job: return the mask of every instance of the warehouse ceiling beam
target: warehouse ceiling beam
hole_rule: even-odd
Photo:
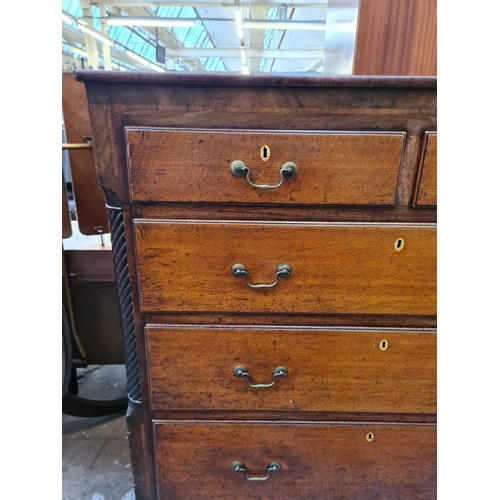
[[[322,65],[323,67],[323,58],[322,58],[317,61],[311,66],[307,69],[307,72],[316,72]]]
[[[107,13],[105,5],[105,2],[99,2],[99,11],[101,16],[106,18],[101,20],[101,31],[104,35],[108,36],[107,23],[106,24]],[[103,44],[103,54],[104,64],[105,70],[112,70],[111,59],[111,48],[108,44]]]
[[[293,59],[322,59],[324,54],[324,48],[314,49],[269,49],[245,48],[246,59],[258,58]],[[166,53],[171,56],[178,57],[185,57],[194,58],[198,57],[207,58],[211,58],[215,57],[222,58],[241,58],[241,50],[237,48],[230,49],[224,48],[215,48],[188,48],[166,49]]]
[[[193,11],[194,10],[198,20],[202,24],[206,34],[213,45],[214,47],[216,46],[216,42],[213,38],[204,22],[204,19],[202,19],[198,12],[197,8],[193,7]],[[223,59],[222,61],[223,66],[224,64],[224,69],[226,70],[228,69],[227,65]]]
[[[166,47],[174,48],[184,47],[183,43],[176,35],[172,27],[160,27],[156,28],[150,27],[142,27],[141,30],[148,33],[151,38],[155,39],[157,44],[162,39],[162,44]],[[135,9],[131,9],[128,11],[132,14],[136,13],[144,15],[148,14],[152,16],[153,12],[147,6]],[[180,63],[186,70],[196,70],[196,62],[182,60]]]
[[[306,21],[294,20],[286,20],[282,21],[263,18],[255,18],[252,16],[251,20],[243,17],[242,22],[243,28],[248,29],[258,29],[256,30],[275,29],[284,30],[288,29],[315,30],[323,31],[327,28],[324,20],[310,20]],[[114,22],[110,23],[124,26],[151,27],[155,27],[154,22],[158,22],[158,27],[164,28],[169,21],[173,22],[179,20],[179,18],[165,18],[150,15],[146,16],[127,16],[101,17],[83,16],[77,19],[88,20],[104,20],[125,18],[128,21],[128,17],[133,21],[131,22]],[[182,18],[182,21],[217,22],[227,22],[232,23],[235,21],[231,18],[211,17],[200,17],[194,18]],[[255,10],[261,12],[262,9],[252,9],[252,13]]]
[[[245,49],[246,57],[249,59],[255,58],[284,59],[314,59],[323,60],[323,49],[255,49]],[[166,49],[166,55],[175,58],[179,57],[193,59],[201,57],[237,58],[241,57],[240,49],[225,49],[213,47],[215,48],[178,48]],[[77,29],[70,25],[63,24],[63,37],[75,41],[84,45],[84,41],[83,34]],[[115,52],[122,53],[124,52],[111,50],[113,55]],[[308,71],[313,71],[309,68]]]
[[[263,47],[266,31],[266,29],[262,29],[258,30],[249,30],[247,31],[249,38],[249,47],[246,51],[246,55],[249,60],[249,68],[251,73],[255,73],[259,71],[261,62],[262,55],[257,56],[259,59],[252,55],[252,48],[257,47]],[[257,7],[252,5],[250,10],[251,18],[267,19],[270,10],[270,6],[262,7]]]
[[[187,4],[180,1],[157,1],[147,0],[143,1],[139,0],[110,0],[105,3],[111,6],[116,6],[122,8],[136,7],[153,6],[187,6],[195,8],[209,7],[218,8],[229,8],[234,9],[234,4],[233,0],[219,1],[221,0],[210,0],[191,2]],[[290,7],[301,8],[327,8],[327,0],[320,2],[316,1],[310,2],[295,2],[291,0],[287,2],[282,0],[252,0],[251,7],[280,7],[286,4]],[[97,4],[97,1],[91,2]]]
[[[182,44],[171,29],[167,27],[149,27],[140,27],[143,31],[148,33],[151,38],[156,39],[156,32],[158,32],[165,41],[173,44],[176,46],[182,46]],[[138,7],[133,7],[125,11],[123,10],[121,11],[130,16],[136,17],[142,17],[147,16],[152,17],[154,13],[148,7],[143,4],[142,6]],[[156,6],[156,4],[152,5],[150,6]]]
[[[130,68],[151,69],[157,70],[159,66],[152,62],[151,62],[135,52],[116,42],[114,47],[111,48],[111,57],[114,59],[127,64]],[[75,44],[79,44],[85,47],[85,42],[84,35],[77,29],[70,25],[63,23],[63,37],[67,40],[70,45],[75,46]],[[95,68],[99,67],[98,60],[99,52],[97,55],[97,64]],[[87,57],[90,66],[89,54],[87,52]],[[110,63],[113,67],[113,62]]]
[[[96,69],[98,68],[98,50],[96,38],[89,33],[85,33],[84,36],[85,41],[85,45],[88,56],[88,61],[89,67]],[[92,14],[91,4],[84,0],[80,0],[81,7],[83,16],[91,16]],[[93,21],[88,21],[92,28],[94,28]]]

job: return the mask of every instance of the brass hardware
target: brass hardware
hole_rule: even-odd
[[[273,381],[268,384],[254,384],[250,383],[250,375],[247,370],[245,366],[240,365],[233,368],[233,376],[240,378],[244,377],[246,383],[248,387],[255,389],[263,389],[271,387],[275,385],[277,379],[287,377],[288,371],[285,367],[281,366],[275,368],[273,374]]]
[[[370,432],[366,435],[366,439],[368,442],[372,442],[374,439],[374,434],[371,432]]]
[[[90,142],[87,142],[83,143],[62,143],[62,150],[76,150],[91,149],[92,147],[92,143]]]
[[[271,155],[271,153],[270,149],[268,145],[263,145],[260,150],[260,155],[261,159],[265,162],[268,161]]]
[[[275,189],[281,186],[285,178],[290,179],[296,176],[298,171],[298,168],[295,163],[291,162],[285,162],[280,170],[280,182],[276,185],[268,185],[264,184],[260,185],[254,184],[250,179],[250,168],[246,166],[244,162],[240,160],[236,160],[231,163],[230,167],[230,171],[233,176],[237,178],[241,177],[246,175],[246,179],[248,184],[253,187],[257,189],[266,190]]]
[[[404,242],[403,238],[398,238],[394,244],[394,247],[396,251],[401,251],[404,247]]]
[[[382,350],[386,350],[388,347],[388,341],[386,340],[382,340],[379,345],[380,349]]]
[[[243,277],[247,286],[253,289],[265,289],[272,288],[277,285],[279,277],[286,278],[290,276],[292,272],[292,267],[288,264],[284,263],[277,266],[276,271],[276,277],[274,283],[268,285],[264,284],[257,284],[253,285],[248,282],[248,273],[246,268],[242,263],[237,263],[232,266],[231,270],[231,274],[236,278]]]
[[[236,472],[241,472],[245,480],[250,481],[264,481],[268,479],[270,475],[270,472],[277,472],[281,469],[281,465],[277,462],[272,462],[268,464],[266,471],[266,475],[262,477],[263,476],[248,476],[245,467],[243,463],[238,461],[234,461],[231,465],[231,469]]]

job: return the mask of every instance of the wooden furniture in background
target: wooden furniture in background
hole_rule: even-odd
[[[182,73],[163,74],[81,71],[75,77],[86,84],[98,178],[106,193],[125,349],[129,402],[127,419],[137,500],[272,499],[382,498],[430,500],[436,496],[436,207],[413,205],[425,135],[436,130],[436,82],[435,78],[243,76]]]
[[[358,20],[353,69],[353,75],[394,75],[417,76],[437,76],[437,0],[359,0]]]
[[[116,287],[109,235],[104,234],[109,230],[104,196],[96,180],[93,154],[91,144],[83,139],[91,136],[90,123],[84,85],[75,81],[71,73],[62,73],[62,100],[66,143],[62,145],[69,153],[73,193],[76,199],[77,220],[70,221],[66,186],[63,177],[62,195],[63,281],[63,312],[66,316],[66,334],[71,336],[71,345],[67,352],[71,358],[66,366],[73,375],[62,402],[63,413],[82,417],[103,416],[123,411],[127,403],[122,399],[111,401],[85,399],[77,396],[78,388],[76,368],[90,365],[113,364],[123,364],[124,360]]]
[[[111,247],[108,234],[104,239],[104,247],[101,243],[101,237],[96,235],[83,243],[83,238],[74,238],[65,242],[65,248],[64,255],[68,271],[68,287],[72,303],[75,327],[85,351],[85,357],[82,361],[85,365],[120,364],[124,362],[116,284],[113,267]]]
[[[69,150],[73,189],[78,215],[78,221],[80,232],[85,235],[96,235],[99,231],[105,233],[109,232],[104,196],[101,189],[98,185],[95,176],[94,159],[92,149]],[[83,143],[83,138],[92,136],[84,85],[74,80],[72,73],[62,73],[62,107],[67,143]],[[97,232],[96,228],[100,228]]]

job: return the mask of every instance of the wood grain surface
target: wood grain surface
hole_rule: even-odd
[[[173,420],[180,421],[194,420],[205,421],[220,420],[224,421],[231,420],[247,422],[247,421],[290,422],[302,421],[315,422],[347,422],[359,424],[363,422],[421,424],[437,424],[437,414],[420,413],[416,414],[412,413],[350,412],[334,412],[275,410],[156,410],[149,413],[153,420]]]
[[[69,154],[74,194],[80,232],[86,235],[96,235],[95,227],[103,226],[105,233],[109,231],[104,195],[97,183],[93,152],[90,148],[86,150],[70,150]],[[84,85],[74,80],[72,73],[62,73],[62,107],[67,143],[82,143],[85,136],[92,136],[87,100]]]
[[[405,77],[303,77],[288,75],[155,74],[90,71],[76,74],[86,87],[93,130],[92,137],[99,183],[113,191],[110,199],[122,206],[142,398],[129,412],[128,421],[137,500],[210,499],[424,499],[435,499],[435,341],[436,311],[436,207],[413,207],[415,188],[425,133],[437,130],[436,78]],[[264,203],[262,196],[245,201],[239,196],[229,201],[204,199],[210,189],[219,197],[236,191],[214,189],[218,178],[207,167],[210,183],[190,186],[182,181],[196,170],[174,160],[188,156],[225,160],[224,175],[230,168],[220,146],[177,139],[195,133],[248,138],[354,134],[378,137],[381,131],[404,137],[403,155],[390,205],[334,205],[319,199],[324,182],[317,184],[308,196],[321,200],[312,205],[297,201],[307,184],[277,203]],[[239,142],[255,181],[276,183],[283,159],[273,142],[269,162],[263,162],[251,143]],[[288,364],[290,373],[269,390],[255,393],[230,372],[236,362],[247,365],[254,382],[269,382],[274,363]],[[250,283],[272,283],[278,263],[290,262],[293,274],[270,290],[253,291],[229,272],[236,261],[247,265]],[[128,152],[135,164],[128,168],[126,131],[168,129],[175,141],[166,146],[148,136],[149,145],[136,140]],[[229,468],[232,460],[242,460],[250,473],[263,472],[270,460],[280,460],[283,469],[262,483],[250,483]],[[166,184],[157,176],[143,180],[141,201],[137,201],[135,177],[144,174],[143,163],[160,170],[165,160],[178,175]],[[288,144],[285,150],[300,154],[310,145],[305,141]],[[253,190],[242,178],[229,180],[243,193]],[[185,195],[172,202],[170,182]],[[351,196],[360,188],[351,186],[335,196]],[[371,190],[375,203],[386,203],[383,195]],[[394,243],[403,237],[405,247],[397,253]],[[386,351],[379,349],[382,339],[390,343]],[[374,186],[390,185],[390,176]],[[370,431],[375,435],[373,442],[365,440]],[[156,427],[156,452],[152,447]],[[151,192],[163,197],[155,201]],[[343,176],[360,174],[343,171]]]
[[[354,75],[378,75],[437,76],[437,0],[359,0],[358,22],[353,71]]]
[[[406,132],[410,155],[403,158],[398,192],[409,198],[404,199],[398,194],[397,206],[411,208],[417,164],[410,151],[419,149],[424,130],[433,130],[436,126],[436,80],[428,86],[404,87],[397,86],[363,87],[335,86],[278,86],[269,81],[269,85],[244,85],[243,79],[232,85],[225,85],[209,78],[212,83],[202,84],[203,80],[184,85],[184,81],[173,79],[161,84],[144,81],[139,84],[131,81],[86,80],[91,118],[93,125],[93,143],[96,154],[96,166],[100,184],[112,189],[124,203],[130,201],[124,128],[129,127],[223,130],[294,131],[376,132],[381,131]]]
[[[437,223],[437,212],[435,207],[420,207],[416,211],[411,205],[415,189],[415,175],[411,183],[411,195],[407,200],[407,206],[376,207],[366,207],[360,206],[354,207],[326,205],[287,205],[285,211],[281,205],[244,205],[245,210],[244,215],[245,220],[332,222],[342,222],[346,223],[359,222],[404,223]],[[242,220],[242,204],[212,204],[172,202],[170,203],[151,203],[135,204],[134,211],[136,218],[151,219],[175,220],[179,219],[194,220],[214,219],[219,220]]]
[[[313,425],[309,423],[291,424],[284,422],[275,424],[263,423],[222,423],[213,421],[204,423],[188,422],[184,423],[158,422],[154,425],[159,500],[232,500],[237,499],[280,500],[375,499],[393,500],[430,500],[436,498],[436,427],[431,425],[407,425],[363,424],[357,425],[333,424]],[[241,461],[249,474],[262,476],[270,462],[278,461],[282,470],[270,473],[268,480],[261,482],[246,482],[241,474],[230,469],[233,461]],[[369,443],[365,437],[372,432],[373,440]]]
[[[177,72],[155,73],[150,71],[118,72],[87,70],[76,70],[73,75],[78,82],[132,83],[141,85],[145,83],[191,85],[214,85],[221,84],[227,86],[276,86],[283,87],[287,86],[298,87],[343,87],[348,88],[357,87],[380,88],[384,87],[397,88],[432,88],[436,86],[436,78],[429,77],[381,76],[374,75],[366,76],[328,76],[313,74],[259,74],[245,75],[210,72]]]
[[[156,221],[134,221],[142,311],[146,312],[177,311],[219,311],[295,313],[417,314],[436,315],[436,226],[400,225],[275,223]],[[253,290],[246,286],[243,279],[232,276],[231,269],[238,262],[246,266],[251,284],[273,284],[278,264],[287,263],[293,268],[291,276],[278,282],[275,288],[264,290]],[[404,238],[404,248],[397,252],[394,245],[399,238]]]
[[[353,314],[333,314],[329,313],[317,314],[277,313],[259,314],[249,313],[245,314],[236,312],[226,313],[194,312],[150,313],[144,314],[145,322],[150,324],[223,325],[229,326],[238,325],[250,325],[293,326],[317,326],[340,327],[378,328],[435,329],[437,325],[436,316],[420,315],[375,315]]]
[[[263,328],[207,328],[169,327],[150,325],[146,328],[152,410],[280,410],[358,412],[436,413],[436,334],[428,332],[413,332],[350,330]],[[284,366],[288,372],[286,377],[278,379],[273,387],[258,390],[247,387],[243,378],[234,377],[233,368],[243,364],[251,376],[251,383],[271,383],[274,368]],[[384,351],[380,349],[381,342],[386,342]]]
[[[162,129],[134,129],[126,129],[128,163],[130,175],[131,196],[133,201],[160,201],[270,203],[357,205],[394,205],[396,186],[405,137],[404,133],[353,134],[333,133],[284,133],[249,131],[213,131]],[[291,179],[285,179],[280,187],[272,190],[262,190],[248,185],[245,177],[235,178],[228,169],[234,160],[243,161],[250,170],[250,180],[255,184],[277,185],[280,180],[280,167],[291,160],[298,166],[297,175]],[[267,159],[261,159],[262,147],[266,148]]]
[[[417,178],[417,185],[415,191],[415,206],[437,206],[437,133],[426,133],[418,177]]]

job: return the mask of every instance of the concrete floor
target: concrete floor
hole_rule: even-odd
[[[114,416],[98,418],[79,418],[66,415],[62,415],[62,500],[135,500],[132,472],[126,431],[125,412]],[[83,370],[78,370],[79,384],[79,393],[82,397],[98,399],[113,399],[126,396],[126,384],[124,366],[91,366]]]

